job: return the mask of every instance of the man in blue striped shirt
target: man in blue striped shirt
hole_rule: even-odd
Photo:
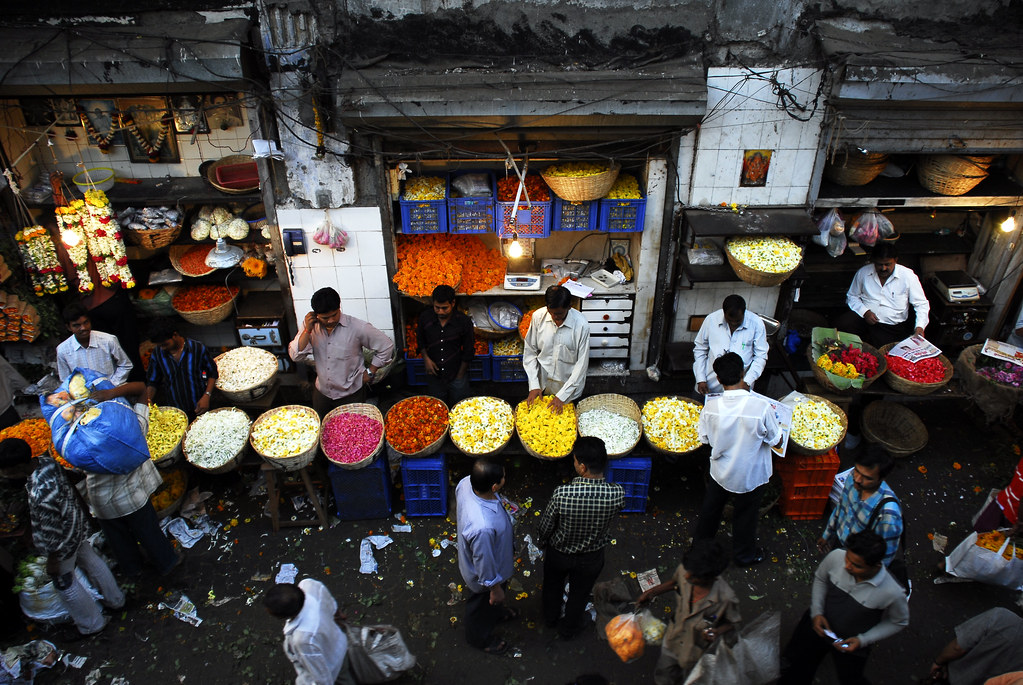
[[[894,459],[879,445],[872,445],[856,458],[853,470],[847,480],[837,506],[832,512],[826,527],[818,541],[818,546],[823,553],[835,547],[844,547],[849,535],[866,530],[874,510],[886,498],[895,498],[895,492],[883,481],[894,466]],[[886,543],[886,552],[883,562],[886,567],[890,565],[896,553],[903,528],[902,512],[899,502],[895,499],[884,504],[875,519],[872,528]]]
[[[166,402],[182,410],[192,419],[197,415],[205,413],[209,409],[212,390],[218,377],[217,368],[208,350],[203,344],[180,335],[173,320],[157,320],[151,329],[150,338],[156,345],[149,363],[146,385],[146,401],[151,402],[159,387],[166,391]]]

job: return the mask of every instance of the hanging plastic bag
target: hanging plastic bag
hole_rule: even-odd
[[[849,230],[849,239],[869,247],[874,245],[879,238],[879,223],[878,218],[881,217],[880,213],[873,209],[861,213],[853,222]]]
[[[313,237],[313,241],[320,245],[327,246],[331,246],[331,236],[333,229],[328,213],[325,210],[323,222],[318,227]]]
[[[415,666],[416,658],[408,649],[398,629],[390,625],[355,626],[343,624],[348,641],[348,654],[355,679],[358,683],[370,685],[394,680]]]
[[[739,631],[737,640],[732,647],[726,641],[719,639],[700,658],[685,681],[685,685],[733,685],[740,682],[746,685],[763,685],[779,678],[780,641],[780,612],[765,612]]]
[[[883,214],[876,210],[870,210],[876,214],[876,219],[878,226],[878,230],[879,238],[883,240],[893,239],[897,237],[897,233],[891,221]]]
[[[844,233],[836,234],[829,234],[826,249],[827,253],[833,258],[837,258],[843,254],[847,246],[847,239]]]
[[[644,609],[636,613],[637,620],[638,620],[643,634],[644,640],[647,645],[660,645],[667,627],[665,622],[653,616],[649,609]]]
[[[1013,590],[1023,590],[1023,559],[1019,558],[1016,545],[1004,529],[982,534],[973,532],[958,546],[952,552],[945,560],[945,569],[947,573],[962,578],[1007,587]],[[997,551],[980,545],[989,540],[1001,544]]]
[[[645,642],[642,628],[635,613],[625,613],[617,616],[608,623],[605,630],[609,644],[622,661],[627,663],[642,657],[645,647]]]
[[[329,241],[329,246],[335,249],[343,248],[346,246],[348,239],[348,233],[339,226],[335,226],[331,224],[331,227]]]
[[[845,225],[837,208],[832,208],[818,221],[817,225],[819,233],[813,237],[813,241],[823,247],[829,247],[829,236],[835,236],[844,235],[845,229]]]
[[[505,301],[498,301],[491,304],[488,310],[488,314],[494,326],[501,330],[511,331],[517,329],[518,324],[522,317],[522,313],[520,309],[512,303]]]

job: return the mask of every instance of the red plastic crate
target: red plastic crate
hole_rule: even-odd
[[[788,499],[783,497],[780,501],[779,505],[782,515],[795,520],[817,520],[823,517],[828,501],[828,495],[821,497],[815,497]]]
[[[814,499],[822,497],[827,498],[830,496],[831,485],[793,485],[786,483],[783,479],[781,499],[786,500]]]

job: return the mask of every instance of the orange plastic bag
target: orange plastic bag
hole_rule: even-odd
[[[643,656],[645,644],[642,628],[634,613],[616,615],[607,625],[605,630],[609,644],[622,661],[628,663]]]

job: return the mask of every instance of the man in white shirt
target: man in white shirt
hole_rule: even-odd
[[[335,618],[342,618],[338,613],[336,602],[329,591],[321,582],[307,578],[298,583],[280,583],[271,588],[264,597],[263,603],[270,615],[286,620],[284,628],[284,652],[295,668],[296,674],[295,685],[355,685],[347,653],[348,642],[344,632],[335,622]]]
[[[72,335],[58,346],[56,351],[58,375],[61,381],[65,380],[76,367],[91,369],[108,377],[116,387],[125,383],[133,367],[132,363],[114,335],[92,330],[91,320],[86,311],[81,305],[71,304],[62,311],[63,319]]]
[[[846,303],[851,311],[842,315],[835,324],[838,329],[856,334],[874,346],[879,347],[892,342],[898,342],[914,334],[922,336],[929,321],[929,304],[918,277],[912,270],[897,263],[898,257],[896,248],[891,243],[880,243],[874,247],[871,253],[871,264],[865,265],[856,272],[846,296]],[[915,312],[915,319],[910,319],[910,308]]]
[[[757,547],[756,530],[760,498],[759,487],[768,482],[772,472],[771,446],[779,442],[782,434],[773,409],[764,399],[754,396],[742,386],[743,360],[737,353],[727,352],[713,362],[713,369],[724,390],[722,394],[709,398],[700,416],[698,429],[701,442],[711,445],[710,477],[694,535],[694,540],[714,538],[720,525],[724,508],[729,498],[735,499],[732,525],[733,557],[737,566],[750,566],[764,561],[764,551]]]
[[[762,373],[766,365],[768,354],[768,346],[765,326],[759,316],[747,310],[745,301],[740,295],[730,294],[724,300],[721,309],[710,314],[705,318],[695,339],[693,372],[697,383],[696,389],[701,394],[722,392],[722,387],[718,381],[712,367],[713,361],[726,352],[734,352],[742,358],[745,370],[742,384],[745,389],[750,389]]]
[[[529,390],[527,402],[532,403],[545,392],[554,395],[551,406],[556,413],[560,413],[563,405],[580,397],[584,389],[589,358],[589,345],[590,329],[589,324],[580,312],[570,307],[572,294],[564,287],[552,285],[545,292],[546,307],[537,310],[532,317],[524,342],[523,365],[527,377]]]
[[[1023,306],[1021,306],[1019,313],[1007,339],[1008,343],[1017,347],[1023,348]]]

